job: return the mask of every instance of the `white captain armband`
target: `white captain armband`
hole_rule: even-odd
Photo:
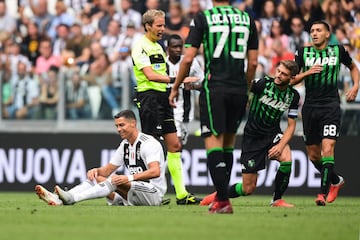
[[[297,118],[298,116],[298,110],[296,109],[289,109],[288,116],[288,117],[293,118]]]

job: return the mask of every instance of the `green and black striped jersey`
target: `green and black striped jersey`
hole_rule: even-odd
[[[304,73],[314,65],[322,64],[323,68],[322,73],[313,74],[304,78],[306,91],[305,105],[318,106],[323,106],[327,104],[333,105],[334,104],[340,104],[340,101],[338,91],[338,80],[341,63],[349,67],[352,63],[352,59],[342,45],[329,45],[322,50],[318,50],[310,46],[301,48],[295,55],[295,60]]]
[[[248,49],[258,49],[258,38],[255,24],[253,18],[249,14],[231,6],[218,6],[198,13],[190,24],[190,31],[185,43],[185,47],[194,47],[199,48],[203,43],[205,63],[205,74],[204,87],[212,88],[215,87],[225,87],[225,89],[232,89],[245,92],[247,91],[247,85],[244,68]]]
[[[261,79],[254,80],[252,84],[251,91],[253,94],[250,105],[248,119],[244,131],[245,135],[257,136],[272,135],[281,132],[280,123],[281,118],[284,112],[288,110],[288,118],[297,118],[298,114],[298,108],[300,97],[299,93],[290,85],[284,90],[280,90],[276,85],[273,78],[267,76]]]

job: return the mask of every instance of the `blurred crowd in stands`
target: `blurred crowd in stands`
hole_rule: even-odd
[[[166,37],[171,34],[178,34],[185,39],[188,33],[191,20],[197,12],[212,7],[212,0],[45,0],[17,0],[16,15],[7,10],[10,1],[0,0],[0,57],[1,119],[58,119],[59,112],[63,111],[64,119],[111,119],[113,114],[121,109],[134,107],[132,97],[136,82],[133,75],[130,52],[134,43],[144,33],[140,18],[147,9],[163,9],[166,13],[166,30],[163,42],[166,47]],[[360,0],[231,0],[232,5],[254,16],[260,38],[257,77],[274,74],[276,65],[283,59],[293,59],[296,51],[299,47],[310,44],[309,28],[312,21],[324,19],[331,25],[332,31],[331,43],[345,45],[358,66],[360,59]],[[357,131],[360,135],[360,108],[344,106],[344,120],[348,122],[346,131]],[[339,80],[340,95],[348,88],[351,81],[349,72],[344,67]],[[296,87],[304,98],[304,86],[296,86]],[[199,59],[203,58],[200,50]],[[360,96],[356,99],[360,102]]]

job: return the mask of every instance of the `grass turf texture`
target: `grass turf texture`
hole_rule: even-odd
[[[208,214],[207,207],[193,206],[177,206],[175,202],[175,196],[169,195],[171,202],[168,206],[154,207],[123,207],[106,206],[104,199],[100,199],[85,201],[72,206],[65,206],[55,207],[47,205],[37,197],[35,193],[0,193],[0,239],[5,240],[20,240],[27,239],[36,240],[49,239],[53,240],[62,239],[74,239],[78,240],[87,239],[133,239],[139,240],[164,239],[168,240],[183,239],[209,240],[214,239],[228,240],[237,239],[298,239],[335,240],[360,239],[360,198],[340,197],[333,203],[323,207],[316,206],[314,202],[315,197],[305,197],[285,196],[287,201],[296,205],[293,209],[273,208],[269,207],[270,196],[252,196],[232,199],[234,215]]]

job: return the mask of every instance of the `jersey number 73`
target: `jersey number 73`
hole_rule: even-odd
[[[231,28],[231,32],[236,33],[241,33],[235,35],[240,36],[236,38],[236,45],[241,46],[240,48],[236,48],[241,50],[242,51],[238,51],[232,50],[230,52],[231,56],[236,59],[244,59],[245,57],[246,52],[247,48],[247,40],[249,36],[249,30],[247,27],[243,26],[235,26]],[[219,58],[223,50],[230,33],[230,29],[229,26],[210,26],[209,30],[211,34],[212,33],[221,33],[219,40],[216,46],[213,54],[213,58]]]

